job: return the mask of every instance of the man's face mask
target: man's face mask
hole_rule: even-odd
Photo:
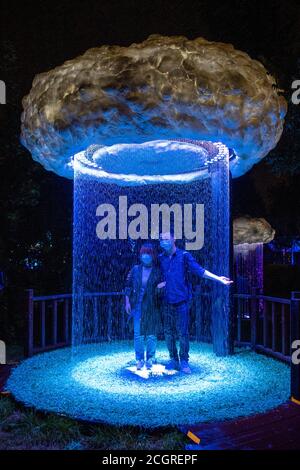
[[[152,262],[152,256],[148,254],[144,253],[146,254],[142,254],[140,258],[142,263],[146,265],[150,265]]]
[[[160,239],[160,244],[161,248],[167,251],[169,251],[171,249],[172,245],[172,241],[169,239],[163,240],[165,239],[161,240]]]

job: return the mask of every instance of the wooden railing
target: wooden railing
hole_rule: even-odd
[[[26,352],[29,357],[36,353],[69,345],[71,340],[71,312],[72,294],[66,294],[47,296],[34,296],[33,289],[27,289],[27,325],[28,331]],[[63,321],[62,335],[57,334],[59,330],[58,326]]]
[[[27,333],[26,355],[29,357],[38,353],[67,346],[71,344],[72,325],[72,294],[61,294],[46,296],[35,296],[33,289],[26,290],[27,318]],[[126,325],[122,309],[117,309],[122,317],[118,324],[119,331],[116,332],[113,323],[113,299],[120,299],[124,294],[121,292],[99,292],[99,293],[84,294],[89,299],[96,318],[99,313],[101,300],[105,298],[106,304],[106,330],[102,335],[98,335],[97,340],[106,340],[110,341],[115,336],[122,339],[126,337],[125,331]]]
[[[291,364],[291,398],[295,403],[300,404],[300,363],[291,360],[294,342],[299,343],[300,337],[300,292],[293,292],[290,299],[266,296],[256,289],[250,294],[237,294],[233,295],[236,324],[236,345],[250,345],[253,350],[266,354]],[[48,296],[34,296],[33,289],[27,291],[27,316],[28,324],[27,347],[27,355],[31,356],[37,353],[70,345],[71,339],[72,294],[64,294]],[[127,337],[126,330],[125,311],[118,303],[113,310],[113,299],[123,300],[124,292],[84,294],[91,298],[92,306],[92,311],[95,316],[95,321],[100,323],[99,311],[101,311],[100,297],[108,303],[105,309],[106,315],[106,329],[97,335],[95,340],[125,339]],[[196,291],[195,300],[192,310],[192,318],[194,326],[193,337],[197,340],[208,340],[207,331],[201,327],[205,308],[203,302],[204,298],[200,300],[201,292]]]
[[[251,294],[234,294],[234,307],[236,322],[236,346],[248,345],[257,351],[271,355],[286,362],[290,362],[291,340],[291,299],[286,299],[262,295],[256,288]],[[32,288],[27,291],[27,310],[28,330],[27,355],[31,356],[36,353],[67,346],[71,344],[72,294],[62,294],[46,296],[35,296]],[[89,296],[95,316],[95,325],[101,308],[102,299],[106,302],[105,306],[106,318],[106,329],[96,339],[109,341],[115,337],[123,339],[127,338],[126,329],[126,323],[124,309],[117,307],[118,312],[113,312],[113,300],[117,298],[121,300],[124,292],[101,292],[84,295]],[[193,316],[195,327],[192,335],[197,340],[201,340],[201,320],[203,312],[198,312],[200,303],[196,300],[202,294],[198,292],[195,299]],[[116,325],[112,324],[116,316]]]
[[[61,294],[45,296],[35,296],[33,289],[28,289],[26,293],[27,325],[28,332],[27,337],[26,352],[29,357],[37,353],[67,346],[71,344],[72,324],[72,294]],[[124,296],[124,292],[98,292],[85,294],[85,308],[87,315],[91,318],[95,332],[91,341],[110,341],[114,339],[130,339],[132,336],[127,325],[127,316],[124,309],[120,304]],[[210,341],[209,335],[203,327],[204,320],[203,316],[205,308],[201,305],[200,298],[209,297],[208,293],[199,293],[199,288],[195,293],[195,301],[192,307],[191,312],[192,321],[191,338],[200,341]]]
[[[286,362],[290,362],[291,352],[291,315],[292,305],[294,293],[290,299],[281,298],[263,295],[258,289],[254,289],[251,294],[235,294],[234,299],[236,318],[236,345],[250,345],[255,350],[277,358]]]
[[[293,402],[300,405],[300,369],[299,352],[300,330],[300,292],[292,292],[290,299],[281,298],[262,295],[256,288],[251,294],[234,294],[235,310],[237,317],[237,345],[243,345],[248,344],[256,351],[269,355],[275,358],[289,363],[291,367],[290,395]]]

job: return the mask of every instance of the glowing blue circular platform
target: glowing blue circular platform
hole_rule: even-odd
[[[132,344],[127,342],[117,342],[112,344],[107,344],[82,346],[79,353],[73,357],[70,349],[58,350],[36,356],[25,361],[14,370],[7,384],[7,389],[11,391],[16,399],[27,405],[43,410],[66,414],[75,418],[93,421],[101,421],[117,425],[135,425],[150,427],[184,424],[193,424],[206,421],[219,420],[263,412],[285,402],[289,397],[289,368],[285,364],[249,351],[242,350],[233,356],[216,358],[210,345],[195,343],[191,344],[191,360],[192,376],[179,373],[170,376],[163,373],[163,367],[157,367],[154,375],[137,376],[134,372],[134,366]],[[159,344],[157,357],[159,364],[164,364],[168,357],[164,344]]]

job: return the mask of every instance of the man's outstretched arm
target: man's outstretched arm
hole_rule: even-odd
[[[191,272],[201,277],[219,282],[225,285],[229,285],[233,283],[233,281],[228,278],[224,276],[218,276],[210,272],[198,264],[196,260],[194,258],[190,253],[186,252],[185,256],[188,263],[189,268]]]
[[[205,269],[203,277],[207,279],[209,279],[217,281],[225,285],[229,285],[233,283],[233,281],[228,278],[224,276],[219,276],[212,273],[206,270]]]

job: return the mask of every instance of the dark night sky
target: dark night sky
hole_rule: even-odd
[[[300,46],[299,24],[300,20],[299,1],[258,0],[206,1],[200,0],[196,1],[160,0],[138,1],[131,0],[89,1],[31,2],[33,1],[19,2],[4,0],[1,13],[4,38],[11,40],[16,48],[22,79],[22,93],[28,93],[32,79],[35,74],[49,69],[83,52],[90,47],[106,44],[128,45],[133,42],[140,42],[153,32],[169,35],[183,34],[190,38],[202,36],[206,39],[233,43],[235,47],[245,51],[255,58],[262,56],[271,58],[280,71],[283,79],[293,72]]]
[[[127,45],[144,40],[149,34],[184,35],[191,39],[201,35],[209,40],[228,42],[262,62],[277,79],[280,87],[284,89],[286,98],[290,101],[292,80],[300,77],[300,5],[298,0],[281,1],[277,0],[189,1],[170,0],[128,1],[63,1],[55,2],[2,0],[1,5],[1,31],[3,52],[1,56],[1,79],[7,83],[8,104],[0,109],[1,136],[0,172],[1,222],[4,229],[2,244],[11,237],[28,239],[28,243],[48,230],[57,231],[57,238],[62,239],[70,230],[72,187],[70,182],[46,171],[39,165],[33,162],[28,151],[18,142],[22,97],[28,93],[35,74],[48,70],[82,53],[91,47],[107,44]],[[264,216],[275,226],[278,234],[297,234],[300,230],[299,204],[300,196],[299,173],[290,175],[284,168],[282,176],[275,175],[270,165],[263,161],[242,178],[233,181],[234,215],[248,213],[254,216]],[[292,108],[287,130],[277,149],[282,157],[294,151],[297,134],[295,124],[300,126],[299,111]]]

